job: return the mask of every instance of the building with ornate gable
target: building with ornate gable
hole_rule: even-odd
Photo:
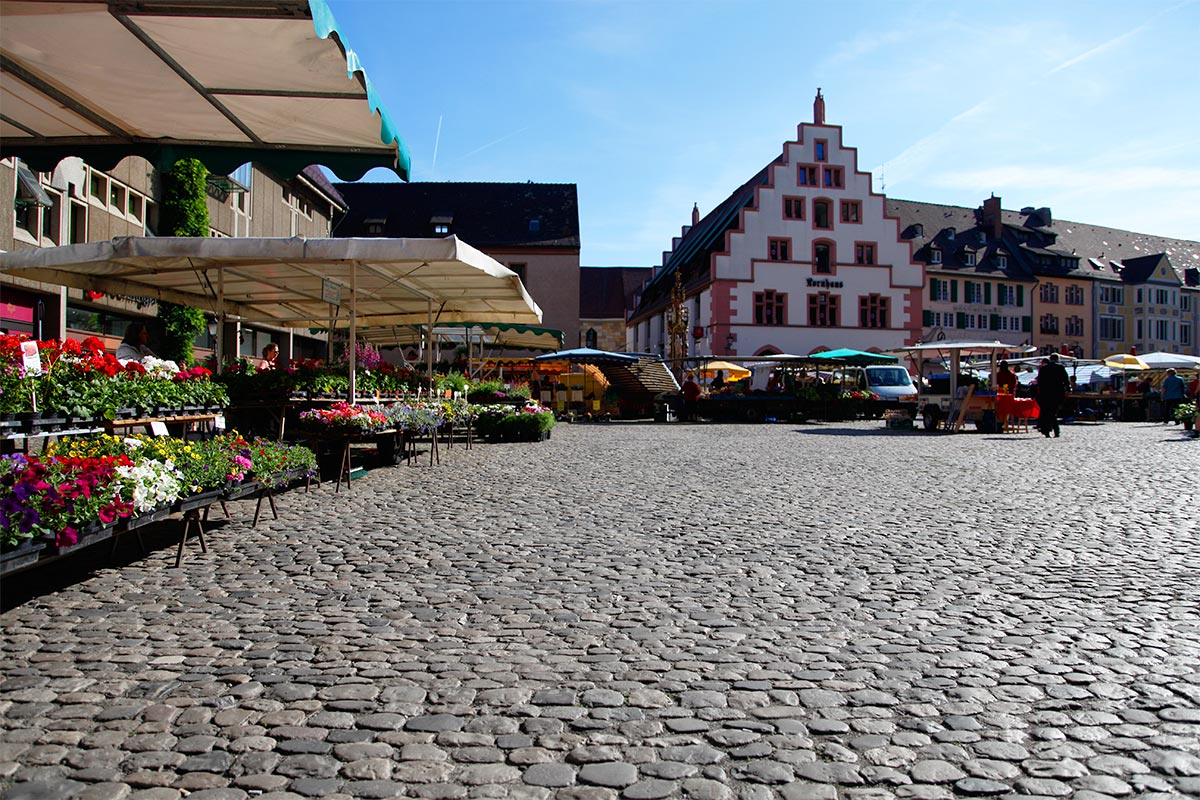
[[[799,124],[796,140],[785,143],[781,154],[703,218],[695,208],[691,225],[684,228],[654,275],[639,294],[628,321],[626,348],[633,352],[669,353],[667,321],[677,274],[684,291],[683,309],[688,315],[689,355],[751,356],[778,353],[806,354],[822,349],[844,347],[866,350],[886,350],[916,341],[922,333],[923,270],[912,258],[910,242],[902,238],[897,220],[887,213],[885,196],[872,190],[871,174],[859,170],[856,149],[844,145],[841,126],[826,124],[823,98],[818,89],[812,123]]]

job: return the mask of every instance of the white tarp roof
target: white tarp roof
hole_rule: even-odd
[[[324,0],[136,0],[1,0],[0,5],[0,109],[0,156],[17,155],[44,172],[65,156],[78,156],[106,170],[128,155],[141,155],[165,171],[180,157],[199,157],[215,174],[228,174],[247,161],[264,163],[287,178],[315,162],[352,181],[374,166],[389,166],[406,178],[410,159],[353,51],[346,48]]]
[[[362,239],[125,237],[102,242],[0,253],[0,271],[33,280],[113,294],[149,297],[219,312],[218,297],[223,297],[226,312],[243,320],[289,327],[328,327],[330,314],[326,296],[339,294],[342,318],[348,317],[352,288],[356,288],[357,325],[427,325],[432,307],[433,324],[454,322],[540,324],[541,313],[516,274],[482,252],[452,236],[440,239]]]

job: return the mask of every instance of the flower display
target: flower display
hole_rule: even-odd
[[[134,463],[126,456],[104,456],[92,458],[64,457],[28,457],[21,454],[0,456],[0,485],[4,499],[0,501],[0,541],[10,545],[24,538],[39,536],[54,537],[60,545],[75,544],[79,528],[96,521],[107,524],[129,515],[134,505],[123,494],[118,471]]]
[[[179,499],[183,493],[182,474],[176,469],[171,461],[160,462],[147,459],[143,459],[130,466],[117,467],[117,472],[127,496],[132,496],[132,503],[136,511],[143,513],[152,511],[163,506],[169,505]]]
[[[522,406],[516,406],[505,404],[488,405],[476,407],[475,425],[480,435],[489,438],[510,441],[534,441],[540,439],[555,426],[555,418],[552,411],[536,403],[529,402]]]
[[[385,427],[389,422],[389,415],[383,411],[371,410],[361,405],[339,402],[327,408],[312,409],[301,413],[299,417],[302,422],[316,428],[339,431],[360,432],[367,432]]]

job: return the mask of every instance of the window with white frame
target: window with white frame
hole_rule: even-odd
[[[930,249],[930,264],[942,264],[942,251],[938,248],[934,247]]]
[[[1009,316],[1001,315],[999,318],[999,326],[997,330],[1013,332],[1020,332],[1022,328],[1020,316]]]
[[[1191,334],[1192,326],[1188,323],[1181,323],[1179,327],[1180,336],[1179,337],[1181,346],[1190,346],[1192,343],[1192,338]]]
[[[984,284],[977,282],[965,281],[965,302],[972,304],[982,304],[984,301]]]
[[[963,315],[964,319],[964,329],[971,330],[986,330],[988,327],[988,315],[968,313]]]
[[[1044,334],[1055,334],[1059,333],[1059,318],[1055,315],[1047,314],[1040,317],[1040,332]]]
[[[931,299],[940,302],[949,302],[951,298],[950,281],[946,280],[931,278]]]
[[[1008,265],[1008,258],[1006,254],[1002,253],[997,253],[995,256],[996,264],[997,268],[1002,269],[1006,269]]]
[[[1124,304],[1124,287],[1120,286],[1100,286],[1100,303],[1107,305],[1120,305]]]
[[[1079,337],[1083,336],[1083,319],[1077,316],[1071,316],[1065,320],[1064,332],[1066,336]]]
[[[1180,304],[1181,310],[1186,312],[1191,310],[1192,306],[1192,297],[1188,294],[1182,294]]]
[[[1166,289],[1155,289],[1155,304],[1162,306],[1170,305],[1170,292]]]
[[[1155,339],[1159,341],[1166,342],[1171,341],[1170,328],[1170,320],[1159,319],[1154,321],[1155,325]]]
[[[1141,319],[1137,319],[1135,322],[1136,338],[1139,342],[1144,339],[1144,321]]]
[[[1144,302],[1144,296],[1142,287],[1136,290],[1136,296],[1135,302],[1140,305]]]
[[[975,252],[971,251],[963,251],[963,257],[964,265],[969,266],[976,266],[976,256]]]
[[[1039,294],[1039,298],[1042,303],[1052,303],[1057,304],[1059,301],[1059,293],[1057,284],[1044,283],[1040,285]]]
[[[1000,284],[996,286],[997,292],[997,304],[1002,305],[1013,306],[1017,305],[1016,290],[1016,286]]]
[[[1076,285],[1068,285],[1064,291],[1064,299],[1066,304],[1075,305],[1084,305],[1084,291],[1083,287]]]

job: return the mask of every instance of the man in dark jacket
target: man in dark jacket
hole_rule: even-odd
[[[1048,361],[1043,364],[1039,370],[1037,380],[1036,395],[1039,408],[1038,428],[1045,437],[1049,438],[1052,431],[1056,438],[1060,436],[1060,429],[1058,416],[1060,408],[1064,402],[1070,386],[1069,376],[1065,368],[1058,362],[1058,354],[1051,354]]]

